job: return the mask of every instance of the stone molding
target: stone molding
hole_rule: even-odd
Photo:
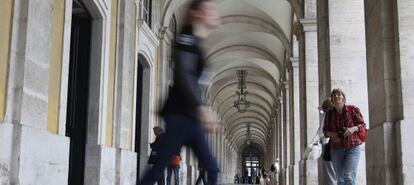
[[[303,32],[316,32],[317,30],[317,20],[315,19],[300,19],[300,23],[302,24],[303,28]]]
[[[296,36],[297,40],[299,39],[303,32],[303,25],[299,22],[297,21],[293,23],[292,28],[292,33]]]
[[[155,34],[142,19],[139,19],[137,24],[138,30],[138,48],[140,53],[146,57],[149,63],[150,68],[152,68],[154,64],[155,56],[155,51],[159,44],[159,40]]]
[[[297,57],[290,57],[290,61],[291,61],[292,68],[298,68],[299,66],[299,58]]]

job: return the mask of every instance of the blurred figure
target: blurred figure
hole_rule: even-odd
[[[365,123],[359,108],[352,105],[346,105],[346,97],[343,91],[339,89],[333,89],[331,93],[331,98],[334,108],[327,111],[324,121],[324,125],[323,129],[325,136],[330,138],[331,159],[334,167],[338,185],[355,185],[356,177],[356,173],[358,166],[361,151],[360,146],[363,142],[359,135],[359,132],[365,132]]]
[[[243,175],[243,183],[246,183],[247,185],[248,181],[248,171],[249,170],[245,169]]]
[[[256,177],[257,179],[257,174],[256,170],[252,169],[251,178],[251,183],[253,184],[257,184],[257,180]]]
[[[331,185],[337,185],[335,173],[333,165],[331,161],[330,151],[329,142],[329,138],[326,138],[323,134],[321,135],[320,136],[320,140],[322,144],[323,157],[324,169],[325,174],[324,175],[324,183],[322,184]],[[320,114],[324,116],[326,112],[330,111],[329,110],[334,108],[333,104],[332,103],[331,98],[326,98],[328,99],[325,99],[321,106],[318,108],[320,112]]]
[[[276,160],[274,164],[275,168],[275,174],[274,181],[276,185],[278,185],[279,179],[280,165],[279,158],[276,158]]]
[[[269,185],[270,183],[270,179],[268,173],[263,166],[261,169],[261,171],[260,184],[263,185]]]
[[[275,176],[276,178],[276,168],[274,164],[272,164],[270,168],[270,173],[269,171],[270,177],[270,183],[271,185],[275,185],[276,183]]]
[[[160,148],[160,142],[163,136],[163,130],[158,126],[154,126],[153,129],[154,134],[156,137],[154,142],[152,143],[150,143],[151,153],[148,162],[148,164],[153,165],[157,164],[155,163],[160,163],[160,160],[158,155]],[[164,185],[164,178],[165,180],[164,172],[162,172],[162,174],[158,179],[157,181],[158,185]]]
[[[170,91],[167,99],[161,114],[165,121],[167,129],[164,138],[161,142],[161,150],[159,151],[160,163],[155,165],[145,174],[143,179],[140,184],[145,185],[153,185],[155,181],[161,177],[165,168],[169,163],[171,156],[184,145],[191,147],[201,163],[203,163],[208,173],[208,183],[212,185],[217,185],[217,176],[219,169],[216,161],[209,150],[204,131],[211,132],[217,127],[218,119],[217,114],[209,107],[203,104],[201,100],[201,93],[200,86],[198,82],[204,67],[203,55],[199,44],[201,40],[205,38],[211,30],[220,25],[220,18],[215,0],[192,0],[186,13],[185,21],[176,42],[176,57],[174,61],[175,66],[174,71],[174,84]]]
[[[234,183],[239,184],[237,183],[241,183],[240,180],[240,174],[238,173],[236,173],[234,179]]]

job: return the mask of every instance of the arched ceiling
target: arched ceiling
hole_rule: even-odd
[[[219,114],[229,139],[239,152],[246,146],[247,134],[249,129],[251,143],[265,150],[272,133],[270,129],[275,116],[275,107],[279,94],[279,84],[284,74],[286,56],[290,56],[290,43],[293,11],[291,7],[295,7],[294,13],[298,14],[301,1],[295,0],[217,0],[222,18],[222,25],[211,32],[210,36],[202,43],[206,53],[206,60],[209,67],[205,80],[206,86],[203,90],[208,101]],[[167,27],[173,13],[176,17],[178,26],[182,21],[182,15],[189,0],[164,0],[161,25]],[[251,104],[247,111],[243,113],[239,113],[232,103],[237,100],[236,90],[237,92],[238,79],[236,74],[237,70],[244,70],[248,72],[246,83],[248,94],[246,98]]]

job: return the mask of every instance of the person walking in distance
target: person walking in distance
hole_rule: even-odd
[[[180,169],[181,157],[180,152],[178,152],[172,156],[170,162],[170,163],[167,169],[167,185],[171,185],[171,179],[173,173],[174,175],[174,185],[179,185],[180,177],[179,171]]]
[[[158,155],[160,148],[160,142],[163,137],[163,130],[158,126],[154,126],[153,129],[154,134],[156,137],[153,143],[150,143],[151,153],[148,162],[148,164],[153,165],[157,164],[155,163],[160,163],[159,155]],[[162,174],[157,180],[158,185],[162,185],[166,184],[164,182],[165,177],[163,172]]]
[[[166,123],[166,132],[159,151],[160,163],[153,166],[144,176],[142,180],[139,184],[144,185],[153,185],[155,181],[161,177],[166,166],[168,165],[172,155],[184,145],[188,146],[192,148],[199,161],[203,163],[208,173],[208,183],[211,185],[217,185],[217,175],[219,171],[218,165],[216,161],[213,157],[205,138],[205,132],[211,132],[217,127],[218,121],[218,117],[215,111],[201,101],[201,89],[198,82],[204,68],[204,60],[200,45],[200,41],[206,38],[210,31],[220,25],[221,21],[216,2],[213,0],[191,0],[185,14],[183,26],[176,42],[174,66],[174,84],[169,92],[166,102],[161,112],[161,115]]]

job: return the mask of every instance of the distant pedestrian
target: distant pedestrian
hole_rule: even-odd
[[[180,177],[180,169],[181,157],[179,153],[180,152],[178,152],[171,157],[169,167],[168,165],[167,172],[167,185],[171,185],[171,179],[173,173],[174,175],[174,185],[179,185]]]
[[[154,165],[161,162],[159,157],[160,145],[162,139],[164,134],[162,129],[158,126],[154,126],[153,129],[154,134],[156,137],[154,142],[150,144],[151,152],[148,162],[149,163],[147,164]],[[162,174],[157,180],[158,185],[164,185],[164,178],[165,180],[164,172],[162,172]]]

